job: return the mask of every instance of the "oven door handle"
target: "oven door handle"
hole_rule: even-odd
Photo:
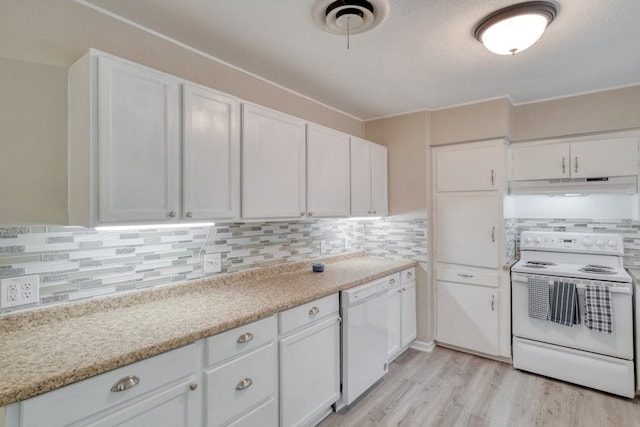
[[[620,287],[610,286],[609,289],[610,293],[621,294],[626,294],[631,295],[633,294],[632,287]],[[514,274],[512,278],[514,284],[517,283],[527,286],[527,276],[520,274]],[[581,290],[587,289],[585,284],[576,284],[576,289]],[[548,283],[550,286],[553,285],[554,280],[548,280]],[[559,280],[563,280],[567,281],[566,278],[563,279],[559,278]],[[568,281],[572,281],[569,279]]]

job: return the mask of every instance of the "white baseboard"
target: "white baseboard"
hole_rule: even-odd
[[[434,339],[428,342],[421,341],[415,340],[409,347],[418,351],[427,352],[431,352],[436,346]]]

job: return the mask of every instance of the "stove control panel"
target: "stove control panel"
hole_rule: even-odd
[[[601,254],[608,254],[620,256],[624,254],[624,248],[622,236],[615,234],[587,233],[561,232],[549,231],[522,231],[520,241],[520,250],[527,250],[553,251],[564,252],[586,253]]]

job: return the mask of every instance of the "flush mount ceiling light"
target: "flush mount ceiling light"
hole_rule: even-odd
[[[388,15],[389,7],[387,0],[316,0],[312,9],[312,16],[316,25],[323,30],[333,34],[349,36],[371,30],[381,24]]]
[[[475,26],[474,37],[483,44],[491,52],[502,55],[513,55],[526,49],[534,44],[542,35],[548,25],[553,21],[557,14],[557,9],[554,3],[546,1],[531,1],[514,5],[498,10],[484,18]]]

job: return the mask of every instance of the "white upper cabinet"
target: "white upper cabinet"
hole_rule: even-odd
[[[69,224],[87,226],[129,224],[164,223],[226,219],[230,221],[239,217],[239,170],[240,166],[239,127],[239,106],[235,98],[97,51],[92,50],[69,68]]]
[[[98,57],[98,104],[97,108],[98,154],[98,223],[137,221],[163,221],[175,219],[180,210],[179,196],[180,170],[180,82],[175,78],[138,66],[108,57]]]
[[[243,104],[242,109],[242,217],[246,219],[277,218],[298,218],[306,216],[305,131],[305,122],[287,115],[251,104]]]
[[[387,148],[352,136],[351,141],[351,216],[384,216],[388,214],[387,155]]]
[[[518,144],[511,147],[511,180],[524,180],[570,178],[589,178],[619,176],[638,175],[639,171],[638,150],[638,138],[634,136],[627,137],[616,137],[586,141],[529,143]]]
[[[349,135],[314,124],[307,124],[307,204],[308,216],[319,217],[345,217],[349,215],[350,209],[350,156]]]
[[[474,148],[464,144],[439,148],[435,153],[436,177],[436,192],[496,190],[500,188],[501,170],[502,144],[487,143],[475,143]]]
[[[201,220],[216,219],[234,219],[239,217],[240,152],[239,129],[239,104],[236,98],[205,88],[186,83],[183,88],[183,115],[184,119],[183,132],[183,217],[187,219]]]

